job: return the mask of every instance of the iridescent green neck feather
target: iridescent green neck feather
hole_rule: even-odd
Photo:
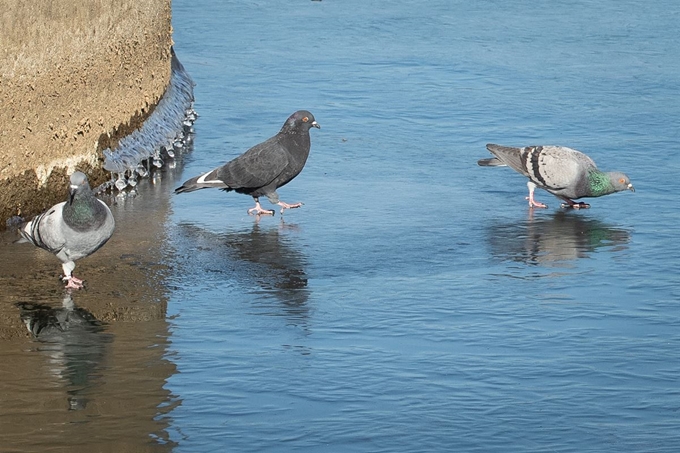
[[[75,230],[82,231],[100,226],[106,219],[106,214],[104,208],[91,193],[77,193],[74,198],[72,203],[67,202],[62,212],[63,218],[68,225]]]
[[[588,187],[591,193],[591,197],[597,197],[605,195],[612,193],[616,191],[612,183],[609,175],[598,170],[593,170],[588,173]]]

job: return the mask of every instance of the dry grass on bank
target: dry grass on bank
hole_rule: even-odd
[[[72,60],[94,54],[92,46],[115,48],[115,43],[140,41],[146,30],[139,25],[149,23],[150,19],[165,12],[158,9],[159,0],[0,0],[0,77],[24,76],[47,69],[51,65],[56,65],[65,58]]]

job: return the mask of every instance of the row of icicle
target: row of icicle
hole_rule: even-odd
[[[128,188],[135,189],[139,178],[147,177],[153,168],[162,168],[165,160],[172,159],[190,145],[193,139],[193,125],[198,115],[193,108],[193,88],[195,84],[172,50],[171,75],[168,87],[152,113],[140,128],[120,140],[117,148],[104,150],[104,169],[111,172],[112,178],[97,188],[96,192],[116,189],[120,192]]]

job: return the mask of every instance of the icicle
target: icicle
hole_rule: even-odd
[[[118,173],[118,175],[117,179],[115,183],[115,187],[120,191],[124,190],[126,188],[127,184],[123,173]]]
[[[112,181],[104,190],[109,187],[115,187],[122,192],[128,185],[134,189],[138,181],[138,177],[143,178],[149,176],[152,167],[161,168],[164,164],[164,156],[171,160],[193,140],[193,124],[199,116],[194,109],[193,88],[195,84],[172,50],[171,73],[169,84],[163,96],[156,106],[153,112],[140,128],[120,140],[116,149],[107,149],[103,151],[104,159],[104,168],[112,173]],[[131,176],[126,180],[125,175],[126,171]],[[165,156],[161,154],[164,150]]]

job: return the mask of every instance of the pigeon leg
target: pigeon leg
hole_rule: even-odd
[[[567,203],[562,203],[561,206],[563,208],[584,209],[590,208],[590,205],[586,203],[582,202],[576,202],[570,199],[566,198],[561,198]]]
[[[62,264],[62,266],[64,273],[63,281],[68,282],[65,288],[70,289],[78,289],[83,288],[83,280],[79,279],[72,275],[72,272],[75,267],[75,262],[69,261]]]
[[[547,208],[548,206],[535,200],[534,197],[534,193],[536,186],[537,188],[536,184],[531,181],[528,181],[527,184],[529,191],[529,196],[524,198],[528,200],[529,200],[529,207]]]
[[[275,212],[274,210],[266,210],[262,208],[259,202],[259,198],[254,198],[256,203],[254,208],[252,208],[247,211],[249,215],[270,215],[274,216]]]
[[[64,273],[63,280],[66,281],[70,280],[72,276],[72,271],[74,270],[75,266],[75,262],[73,261],[62,262],[62,266]]]
[[[283,216],[285,208],[286,209],[293,209],[301,207],[304,204],[300,202],[293,204],[289,204],[282,201],[278,201],[277,205],[281,206],[281,213]]]

